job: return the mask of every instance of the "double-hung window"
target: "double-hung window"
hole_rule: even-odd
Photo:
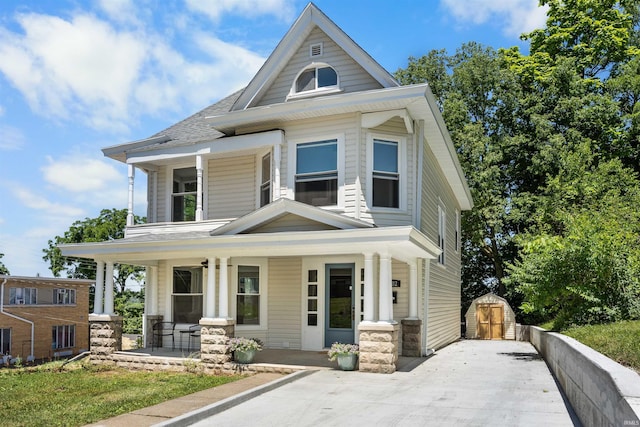
[[[75,325],[63,325],[59,326],[52,326],[52,348],[57,349],[70,348],[75,347]]]
[[[338,139],[320,141],[296,144],[295,187],[295,200],[315,206],[333,206],[338,204]]]
[[[172,205],[172,221],[176,222],[191,221],[195,220],[197,197],[197,174],[195,166],[186,168],[173,169]]]
[[[9,295],[9,305],[21,305],[23,304],[28,305],[37,304],[37,292],[36,288],[19,288],[11,287]]]
[[[202,268],[180,267],[174,267],[173,272],[173,292],[172,296],[173,314],[173,321],[179,323],[198,324],[203,315],[203,299],[202,272]]]
[[[264,206],[270,203],[272,198],[271,187],[271,153],[268,153],[262,157],[261,164],[261,170],[260,193],[260,207]]]
[[[1,329],[0,330],[0,355],[10,354],[11,352],[11,329],[9,328],[3,328]]]
[[[406,138],[401,136],[394,136],[386,134],[377,134],[369,133],[367,137],[367,202],[371,209],[378,210],[407,210],[407,183]]]
[[[400,184],[399,161],[399,145],[397,141],[392,141],[374,138],[373,141],[373,159],[372,182],[372,201],[373,207],[396,208],[400,208]]]
[[[61,305],[76,304],[76,291],[73,289],[54,289],[54,304],[63,304]]]

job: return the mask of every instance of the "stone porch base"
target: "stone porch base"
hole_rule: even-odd
[[[398,341],[399,325],[396,323],[385,323],[363,322],[359,324],[359,344],[360,348],[359,363],[359,371],[378,373],[393,373],[396,369],[396,363],[398,359]]]

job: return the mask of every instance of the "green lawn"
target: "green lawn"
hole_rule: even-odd
[[[0,424],[4,426],[80,426],[162,402],[171,399],[237,380],[241,376],[213,376],[190,373],[135,372],[118,369],[102,369],[93,367],[67,368],[63,371],[57,370],[62,365],[58,362],[34,368],[18,369],[0,368],[0,413],[2,418]]]
[[[640,373],[640,321],[623,321],[614,323],[599,325],[593,325],[570,328],[561,332],[596,350],[617,362],[632,369]]]

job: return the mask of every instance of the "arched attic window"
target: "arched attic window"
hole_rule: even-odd
[[[294,80],[288,99],[299,97],[312,96],[319,94],[323,94],[337,92],[341,91],[339,83],[339,76],[333,67],[325,63],[312,63],[300,71]]]

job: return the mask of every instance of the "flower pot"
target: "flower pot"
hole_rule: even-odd
[[[234,359],[237,363],[244,364],[252,363],[255,357],[257,350],[253,349],[252,349],[244,351],[242,350],[235,350],[234,353]]]
[[[357,361],[357,354],[342,354],[337,356],[336,360],[337,358],[338,365],[342,370],[347,371],[351,371],[355,370],[356,365]]]

